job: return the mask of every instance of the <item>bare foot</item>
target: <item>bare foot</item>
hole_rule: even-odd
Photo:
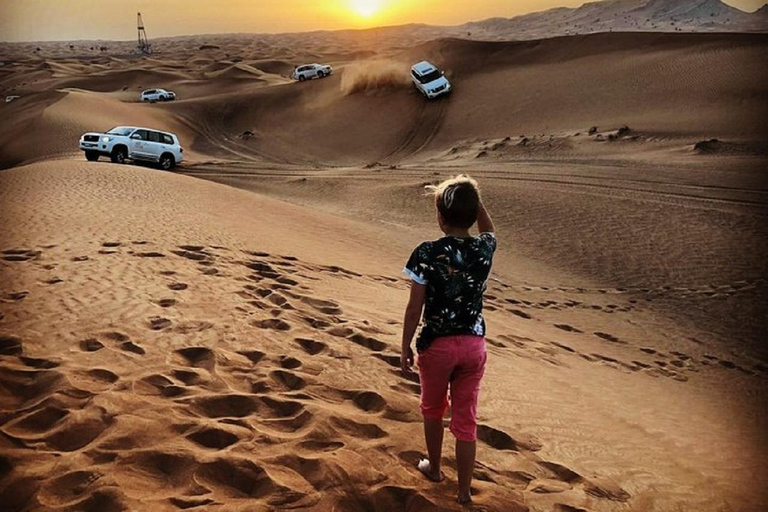
[[[460,493],[457,498],[457,502],[460,504],[468,504],[472,503],[472,498],[471,494],[467,494],[466,496],[462,496]]]
[[[421,473],[425,475],[428,479],[434,482],[438,483],[443,481],[445,477],[444,473],[441,471],[438,473],[432,471],[430,461],[427,459],[422,459],[418,461],[417,467]]]

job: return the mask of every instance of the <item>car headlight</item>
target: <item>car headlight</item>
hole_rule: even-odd
[[[101,140],[106,143],[106,142],[110,142],[112,139],[112,138],[108,136],[103,136]]]

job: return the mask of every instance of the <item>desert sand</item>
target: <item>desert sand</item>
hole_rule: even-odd
[[[432,484],[414,468],[423,451],[417,381],[398,371],[401,320],[409,285],[399,271],[416,243],[440,236],[422,186],[461,172],[478,178],[501,241],[486,297],[489,363],[480,404],[479,446],[472,511],[760,511],[767,502],[768,314],[767,67],[768,36],[756,34],[599,34],[517,42],[419,38],[404,28],[400,37],[378,31],[272,36],[200,36],[157,41],[154,56],[131,56],[130,44],[90,42],[3,45],[0,90],[20,98],[1,104],[0,130],[0,500],[5,510],[249,510],[422,511],[455,510],[456,475],[450,436],[446,436],[446,483]],[[144,166],[85,161],[76,143],[82,133],[130,123],[177,132],[188,159],[171,174]],[[428,104],[408,86],[407,66],[426,57],[441,66],[456,86],[452,96]],[[294,66],[310,60],[331,63],[332,77],[298,84],[287,78]],[[174,89],[178,102],[150,105],[137,102],[142,88]]]

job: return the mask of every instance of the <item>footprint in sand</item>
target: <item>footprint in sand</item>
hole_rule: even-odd
[[[520,449],[531,451],[539,451],[542,447],[541,442],[533,436],[521,436],[518,438],[514,438],[507,433],[487,425],[479,424],[477,428],[477,433],[478,439],[495,449],[500,450],[520,451]]]
[[[296,391],[304,388],[307,384],[306,380],[294,373],[283,370],[275,370],[270,373],[270,377],[281,387],[286,390]]]
[[[514,309],[509,309],[508,311],[513,314],[522,318],[527,319],[532,319],[532,316],[529,314],[520,310]]]
[[[194,480],[212,488],[219,501],[219,497],[240,499],[247,498],[266,502],[269,509],[278,508],[295,508],[289,506],[303,499],[313,489],[307,484],[306,492],[301,492],[294,488],[282,485],[273,479],[266,470],[249,459],[245,458],[227,457],[204,463],[195,471]]]
[[[14,262],[28,261],[36,259],[42,254],[41,251],[37,251],[30,249],[10,249],[2,251],[3,260],[8,261],[16,261]]]
[[[258,261],[253,261],[251,262],[245,262],[244,266],[254,271],[258,276],[269,279],[275,279],[280,277],[280,273],[275,270],[272,266],[267,263]]]
[[[325,329],[330,328],[332,324],[325,320],[319,319],[312,317],[307,316],[302,318],[306,323],[314,329]]]
[[[139,257],[146,258],[164,258],[165,254],[159,252],[155,252],[154,251],[150,252],[146,252],[136,253],[135,255]]]
[[[50,449],[66,452],[73,452],[87,446],[99,437],[114,423],[114,416],[106,412],[104,408],[96,406],[91,406],[81,410],[77,415],[70,415],[62,421],[61,426],[57,426],[56,430],[45,438],[45,445]]]
[[[601,332],[595,332],[594,334],[598,337],[607,341],[609,341],[615,343],[624,343],[616,337],[610,334]]]
[[[314,440],[310,439],[299,443],[298,445],[301,449],[313,452],[333,452],[346,446],[343,442],[320,440]]]
[[[19,355],[18,357],[21,362],[26,366],[31,368],[44,369],[50,369],[55,368],[60,366],[60,363],[52,360],[40,358],[27,357]]]
[[[91,495],[94,491],[93,487],[103,476],[101,473],[93,471],[73,471],[51,479],[44,482],[39,491],[39,500],[44,505],[57,508],[75,502]],[[80,510],[89,510],[89,508],[83,508]]]
[[[287,331],[291,329],[291,325],[283,320],[278,318],[273,318],[264,320],[256,321],[252,324],[258,327],[264,329],[269,329],[281,331]]]
[[[228,393],[224,395],[215,395],[211,396],[195,397],[189,400],[190,410],[195,413],[210,418],[240,418],[248,416],[258,411],[260,406],[260,401],[254,396]]]
[[[280,366],[285,369],[294,369],[298,368],[302,366],[302,362],[300,360],[290,356],[280,356],[279,361]]]
[[[176,282],[178,283],[170,283],[168,286],[169,289],[175,291],[180,291],[188,289],[188,285],[184,283]]]
[[[300,300],[305,303],[322,313],[329,315],[337,315],[342,314],[342,310],[339,304],[335,302],[329,300],[325,300],[309,297],[303,296]]]
[[[301,347],[305,352],[311,355],[316,355],[323,351],[327,349],[327,344],[321,342],[306,338],[295,338],[295,340]]]
[[[380,439],[388,436],[389,434],[375,424],[359,423],[351,419],[339,417],[330,417],[330,423],[331,425],[348,434],[355,438],[370,439]]]
[[[17,355],[23,353],[23,344],[21,339],[15,336],[0,336],[0,355]]]
[[[87,375],[97,380],[109,383],[113,383],[119,380],[119,376],[111,371],[106,369],[98,368],[87,371]]]
[[[171,371],[171,375],[176,379],[184,384],[188,386],[195,385],[200,383],[204,380],[202,376],[198,373],[196,371],[184,369],[175,369]]]
[[[221,450],[236,443],[241,440],[236,434],[219,428],[205,428],[186,435],[187,439],[198,445],[215,450]]]
[[[172,250],[171,252],[176,255],[190,260],[197,261],[203,261],[210,260],[211,255],[207,253],[202,251],[202,247],[198,250],[193,251],[193,250],[184,249],[183,247],[199,247],[197,246],[182,246],[181,250]]]
[[[149,321],[149,326],[151,330],[159,331],[167,328],[171,326],[172,324],[171,320],[163,317],[152,317]]]
[[[163,308],[167,308],[175,305],[177,301],[174,299],[167,298],[169,299],[162,299],[157,301],[156,304],[159,306]]]
[[[131,341],[127,341],[120,344],[119,348],[124,351],[134,353],[140,355],[145,355],[146,351],[140,346],[136,344]]]
[[[552,344],[562,349],[568,351],[566,352],[575,353],[576,351],[574,349],[566,345],[556,342],[552,342]]]
[[[25,299],[29,295],[29,291],[23,290],[25,291],[11,292],[7,293],[2,296],[2,301],[10,303],[11,302],[19,302]]]
[[[82,351],[90,352],[94,352],[100,350],[104,348],[104,344],[94,338],[89,338],[79,342],[79,346]]]
[[[210,349],[206,347],[189,347],[187,348],[179,349],[175,351],[177,362],[186,366],[202,368],[212,372],[216,364],[215,359],[215,353]]]
[[[373,413],[380,412],[386,408],[388,402],[379,394],[372,391],[361,391],[355,393],[352,397],[353,403],[360,409],[366,412]]]
[[[554,324],[555,327],[562,330],[566,331],[567,332],[580,333],[584,332],[576,328],[571,326],[567,324]]]
[[[256,350],[252,350],[250,351],[239,351],[238,353],[248,358],[253,364],[257,364],[266,357],[266,353]]]
[[[356,333],[351,335],[348,339],[359,345],[364,347],[372,351],[379,352],[383,351],[387,348],[387,344],[375,338],[361,334],[362,333]]]

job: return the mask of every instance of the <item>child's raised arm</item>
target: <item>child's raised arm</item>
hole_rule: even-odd
[[[493,233],[495,230],[493,222],[489,214],[486,209],[482,199],[480,199],[478,209],[477,226],[480,233],[488,232]]]

